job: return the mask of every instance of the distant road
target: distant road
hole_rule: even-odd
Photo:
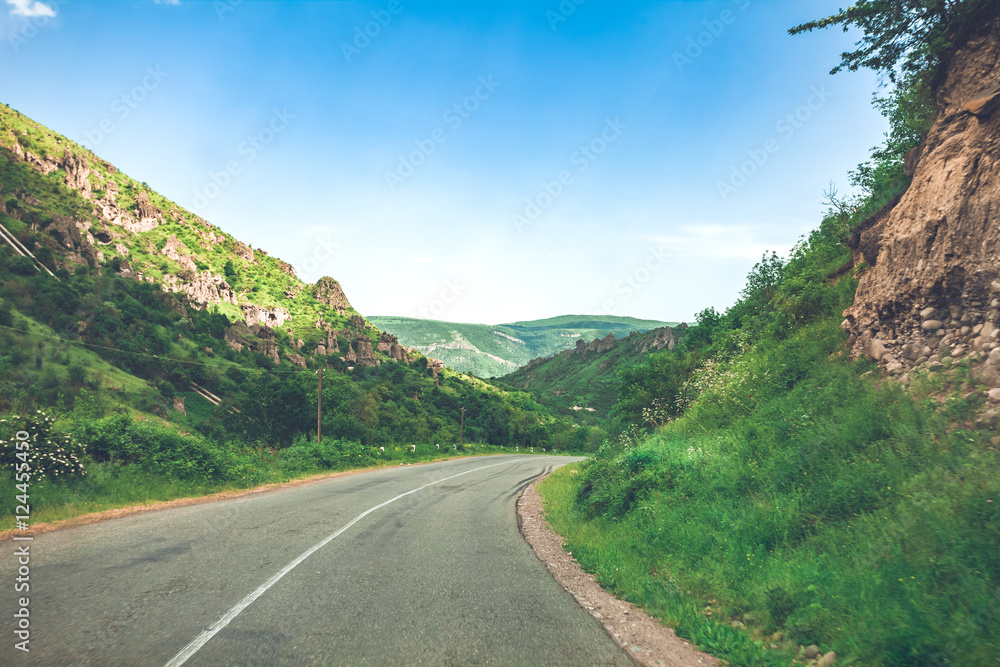
[[[0,565],[3,634],[0,665],[303,665],[326,664],[361,665],[632,665],[627,656],[551,577],[518,532],[514,502],[525,484],[573,458],[497,456],[386,469],[230,500],[134,515],[121,519],[39,535],[31,544],[30,654],[15,650],[11,619],[15,610],[13,542],[7,542]]]

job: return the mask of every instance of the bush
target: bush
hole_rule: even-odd
[[[373,447],[363,445],[355,441],[325,438],[320,442],[307,436],[300,436],[294,443],[282,453],[283,467],[287,472],[301,472],[313,470],[345,469],[374,464],[379,460],[379,452]]]
[[[84,422],[79,429],[80,437],[90,443],[90,454],[97,462],[116,462],[120,464],[136,464],[146,471],[184,479],[198,477],[224,479],[228,476],[226,455],[198,434],[182,435],[172,430],[147,422],[134,421],[130,415],[119,413],[102,419]]]

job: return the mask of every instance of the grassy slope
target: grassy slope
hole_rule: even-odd
[[[472,371],[478,377],[499,377],[519,368],[532,359],[551,355],[559,351],[574,347],[578,338],[588,342],[596,338],[603,338],[612,332],[618,339],[633,331],[643,331],[672,324],[663,322],[623,317],[604,316],[568,315],[540,320],[494,325],[466,324],[388,316],[373,316],[368,319],[378,327],[398,337],[402,344],[415,348],[460,372]]]
[[[542,487],[555,525],[568,539],[568,548],[611,589],[654,611],[684,635],[736,664],[791,664],[790,647],[815,643],[838,654],[838,665],[924,665],[945,656],[950,664],[992,664],[1000,646],[1000,571],[1000,463],[993,426],[976,420],[985,398],[962,360],[951,375],[917,378],[909,391],[871,374],[868,362],[850,362],[843,356],[844,338],[835,317],[805,327],[786,341],[737,356],[722,383],[702,393],[683,416],[633,448],[601,454],[578,475],[565,474]],[[774,632],[780,632],[779,650],[764,650]],[[736,620],[748,626],[746,633],[727,627]]]
[[[641,349],[644,342],[656,336],[656,330],[650,330],[617,341],[612,349],[599,353],[589,353],[585,356],[569,350],[558,353],[536,365],[521,368],[499,379],[503,383],[526,391],[534,395],[539,402],[566,412],[575,406],[594,408],[595,412],[577,411],[581,417],[587,420],[607,417],[618,395],[616,372],[620,368],[640,362],[644,358]]]

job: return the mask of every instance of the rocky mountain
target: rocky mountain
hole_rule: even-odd
[[[398,317],[374,316],[368,319],[382,329],[398,337],[401,343],[460,372],[471,372],[479,377],[497,377],[510,373],[535,358],[546,357],[562,350],[572,349],[594,338],[621,338],[633,333],[676,324],[625,317],[573,315],[552,318],[495,325],[466,324]]]
[[[558,352],[551,356],[532,359],[523,367],[498,379],[500,384],[530,392],[541,403],[584,419],[606,417],[618,396],[614,375],[619,368],[641,362],[645,355],[665,350],[672,350],[687,331],[687,325],[682,324],[674,327],[662,327],[643,332],[634,332],[623,338],[617,338],[612,334],[586,342],[578,339],[574,348]]]
[[[869,267],[862,275],[854,303],[845,313],[843,328],[850,333],[854,354],[864,354],[881,364],[891,374],[902,376],[915,367],[939,368],[962,356],[971,360],[976,373],[994,387],[1000,387],[1000,226],[996,223],[1000,202],[1000,99],[1000,4],[987,2],[967,33],[960,35],[934,86],[935,120],[924,142],[907,155],[907,169],[913,178],[906,192],[856,229],[850,242],[856,265]]]
[[[375,366],[386,360],[414,361],[421,355],[402,346],[394,336],[381,332],[354,310],[337,281],[326,276],[309,286],[297,278],[292,265],[242,242],[134,180],[86,149],[0,104],[0,237],[16,254],[27,258],[36,270],[56,278],[61,272],[72,274],[82,267],[100,274],[108,272],[154,285],[178,297],[181,307],[220,313],[230,321],[223,341],[237,351],[248,349],[266,355],[276,364],[286,361],[297,366],[339,360],[348,366]]]

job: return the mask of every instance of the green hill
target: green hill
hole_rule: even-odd
[[[575,414],[588,423],[607,416],[618,397],[617,370],[643,362],[646,355],[662,350],[672,350],[687,331],[687,324],[674,327],[662,327],[639,333],[635,332],[622,339],[604,338],[585,343],[581,340],[574,349],[561,351],[549,357],[534,359],[519,369],[498,379],[499,384],[530,392],[539,402],[564,414]]]
[[[38,436],[31,452],[33,508],[45,515],[67,505],[162,498],[229,485],[246,486],[306,471],[376,464],[404,456],[416,444],[424,458],[448,446],[501,447],[526,438],[536,447],[550,447],[555,433],[572,429],[574,420],[556,417],[525,393],[506,391],[449,369],[402,344],[357,313],[334,278],[323,277],[314,284],[303,284],[289,264],[247,245],[172,202],[72,141],[0,104],[0,420]],[[580,427],[574,441],[563,439],[562,448],[595,448],[599,437]],[[322,443],[316,443],[318,372],[323,371]],[[0,452],[0,479],[8,474],[16,460],[13,448]],[[8,525],[14,508],[5,499],[1,505]]]
[[[616,338],[622,338],[633,332],[641,332],[676,324],[627,317],[581,315],[566,315],[546,319],[494,325],[466,324],[388,316],[375,316],[367,318],[381,329],[397,337],[401,343],[442,362],[447,366],[459,372],[470,372],[479,377],[498,377],[509,373],[538,357],[546,357],[560,351],[574,348],[578,341],[588,341],[613,334]]]

